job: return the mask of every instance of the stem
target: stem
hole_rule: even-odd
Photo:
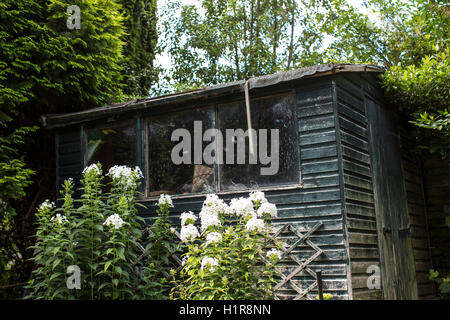
[[[114,257],[113,258],[113,267],[111,271],[112,277],[111,275],[112,281],[112,298],[114,301],[114,281],[113,283],[114,277],[115,263],[116,257],[115,240],[115,228],[113,227],[113,246]]]

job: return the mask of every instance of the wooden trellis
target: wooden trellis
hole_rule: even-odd
[[[323,223],[319,222],[303,234],[290,224],[285,224],[271,235],[271,239],[267,248],[274,247],[275,243],[282,242],[283,244],[281,259],[279,259],[279,264],[275,268],[281,280],[274,286],[274,295],[276,300],[289,298],[280,291],[284,287],[289,287],[295,290],[296,294],[293,299],[295,300],[304,299],[310,299],[307,294],[317,287],[317,277],[315,272],[308,267],[310,263],[320,256],[323,252],[320,248],[309,239],[313,233],[322,227]],[[293,252],[293,250],[303,245],[306,245],[313,249],[314,253],[307,258],[300,260]],[[305,272],[315,281],[305,289],[298,285],[293,278]],[[138,265],[144,258],[148,256],[148,253],[142,245],[138,245],[142,253],[133,263],[135,269],[139,274],[139,269]],[[182,260],[174,253],[171,257],[175,267],[175,271],[178,272],[183,268]],[[286,274],[285,262],[290,259],[298,265],[294,269]],[[295,239],[290,245],[283,239],[288,235],[293,235]],[[150,228],[146,228],[143,234],[152,232]],[[175,231],[176,237],[181,240],[179,232]],[[170,275],[165,272],[164,276],[169,279]],[[265,261],[267,257],[261,256]]]
[[[149,253],[140,243],[138,243],[139,251],[140,249],[141,253],[137,259],[132,263],[135,268],[135,272],[139,274],[140,272],[139,265],[141,262],[143,258],[148,257]],[[183,267],[182,261],[176,254],[172,254],[171,257],[175,267],[174,269],[177,274]],[[145,238],[144,235],[148,234],[149,235],[153,234],[149,226],[145,228],[142,234],[144,236],[141,237]],[[178,231],[175,231],[175,235],[181,242],[181,238],[180,235]],[[171,277],[167,272],[163,272],[163,274],[168,280]]]
[[[272,236],[273,243],[281,241],[284,246],[281,257],[279,264],[280,266],[282,261],[290,260],[299,265],[286,274],[287,267],[276,266],[276,270],[281,279],[274,288],[274,295],[277,300],[289,298],[280,291],[284,287],[289,287],[295,290],[296,294],[293,299],[295,300],[304,299],[311,299],[306,295],[317,287],[317,278],[316,273],[307,266],[324,252],[308,238],[324,224],[320,222],[303,234],[290,224],[286,224],[275,232]],[[300,260],[292,251],[302,245],[306,245],[311,247],[315,252],[306,259]],[[314,279],[314,282],[305,289],[300,287],[293,278],[298,275],[305,272]],[[288,244],[280,237],[283,235],[290,234],[295,235],[296,239],[292,244]]]

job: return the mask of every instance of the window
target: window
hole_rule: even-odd
[[[280,186],[297,185],[299,181],[299,163],[297,129],[297,120],[295,114],[293,93],[289,93],[251,99],[251,114],[252,130],[248,130],[245,100],[242,100],[167,114],[156,117],[151,116],[141,121],[146,139],[139,145],[137,121],[87,129],[86,164],[101,162],[105,172],[113,165],[141,166],[142,171],[146,172],[145,195],[152,197],[161,194],[193,194],[254,189]],[[249,154],[249,136],[253,137],[254,153]],[[145,150],[145,164],[141,164],[141,156]]]
[[[163,193],[170,194],[203,193],[208,193],[215,192],[214,167],[212,164],[206,164],[193,158],[198,148],[201,152],[210,142],[198,141],[196,146],[196,137],[200,137],[194,130],[204,131],[214,127],[214,119],[215,117],[213,108],[191,110],[162,117],[157,119],[150,119],[148,123],[148,160],[149,176],[148,174],[149,197]],[[180,132],[185,136],[178,136],[178,140],[172,141],[172,135]],[[184,138],[185,147],[181,150],[176,147],[180,142]],[[176,159],[183,159],[182,163]]]
[[[137,164],[137,139],[136,122],[128,123],[96,128],[87,129],[87,152],[86,159],[88,164],[100,162],[102,165],[103,172],[107,172],[113,165],[126,165],[134,168]]]
[[[220,190],[225,191],[260,188],[270,186],[294,184],[299,182],[299,165],[297,135],[297,122],[293,106],[293,94],[285,94],[251,100],[251,119],[254,137],[254,165],[249,155],[249,136],[227,135],[226,131],[235,130],[240,128],[247,132],[247,122],[245,101],[219,105],[218,112],[219,126],[224,138],[223,148],[224,158],[224,164],[220,166],[219,174]],[[238,159],[239,144],[245,147],[245,161]]]

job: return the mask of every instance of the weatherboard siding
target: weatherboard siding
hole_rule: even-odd
[[[352,295],[352,299],[382,299],[382,289],[369,289],[367,283],[369,275],[368,268],[373,265],[379,266],[379,258],[375,208],[374,205],[373,188],[367,119],[365,108],[365,99],[364,90],[362,86],[365,81],[359,77],[336,77],[336,102],[339,124],[340,145],[342,158],[345,206],[345,228],[347,235],[348,248],[350,257],[350,278]]]

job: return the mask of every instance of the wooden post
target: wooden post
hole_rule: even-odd
[[[317,270],[316,272],[317,280],[316,279],[317,283],[319,297],[319,300],[323,300],[323,289],[322,276],[322,272],[321,270]]]
[[[246,80],[244,90],[245,88],[245,99],[246,105],[247,123],[249,139],[249,151],[250,155],[254,156],[254,143],[253,139],[254,139],[252,131],[251,113],[250,108],[250,102],[249,91],[248,80]]]

